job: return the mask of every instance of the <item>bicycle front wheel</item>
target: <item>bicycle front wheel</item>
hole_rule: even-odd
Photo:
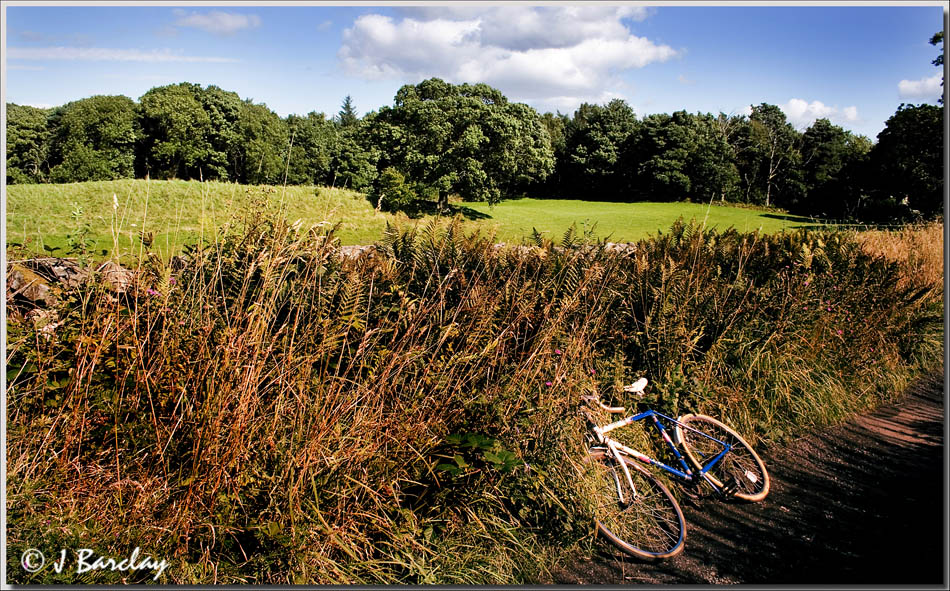
[[[675,556],[683,550],[686,535],[685,520],[682,511],[670,491],[649,472],[627,457],[620,456],[621,460],[627,465],[633,485],[633,490],[618,462],[605,448],[592,448],[589,452],[588,465],[592,472],[595,494],[595,515],[598,532],[624,553],[634,557],[650,560]]]
[[[736,489],[732,497],[751,502],[761,501],[769,493],[770,479],[763,462],[749,444],[734,429],[711,417],[698,414],[688,414],[679,418],[675,429],[677,438],[691,463],[699,470],[704,470],[705,464],[722,452],[723,448],[719,441],[729,444],[732,449],[705,473],[713,483],[721,489],[726,486]]]

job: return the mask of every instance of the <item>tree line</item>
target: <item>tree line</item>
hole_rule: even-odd
[[[126,96],[94,96],[48,110],[7,103],[7,183],[61,183],[136,177],[218,180],[250,184],[309,184],[345,187],[365,192],[376,207],[389,210],[411,210],[427,203],[446,209],[450,196],[490,203],[524,195],[598,200],[727,202],[781,208],[793,213],[845,220],[892,221],[940,215],[943,208],[943,109],[933,105],[900,105],[875,142],[819,118],[803,132],[794,128],[779,107],[765,103],[752,107],[750,115],[675,112],[638,117],[623,100],[581,105],[573,115],[540,113],[525,104],[509,102],[500,91],[485,84],[453,84],[434,78],[400,88],[390,105],[359,118],[349,95],[335,117],[315,112],[281,118],[266,106],[215,86],[182,83],[152,88],[136,102]]]

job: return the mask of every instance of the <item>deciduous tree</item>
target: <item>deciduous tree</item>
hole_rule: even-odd
[[[54,110],[48,121],[50,136],[50,178],[55,182],[77,182],[95,180],[108,180],[134,177],[135,149],[141,136],[138,107],[132,99],[124,96],[105,96],[99,95],[69,103]]]
[[[942,30],[933,35],[929,42],[936,47],[937,43],[941,45],[940,52],[932,62],[933,65],[943,69],[944,61],[944,54],[943,50],[944,34]],[[939,104],[944,104],[943,94],[938,99]],[[941,87],[944,87],[944,79],[942,75],[941,80]]]
[[[901,203],[927,217],[938,215],[943,211],[943,196],[944,176],[943,161],[944,141],[943,108],[933,105],[922,104],[917,106],[901,104],[896,112],[886,123],[885,129],[878,135],[878,141],[871,153],[872,166],[878,173],[876,185],[883,200],[889,199]]]
[[[142,114],[142,126],[145,139],[141,148],[142,176],[147,173],[156,178],[209,178],[227,160],[225,155],[216,153],[210,139],[213,134],[211,118],[199,98],[200,86],[188,83],[151,88],[140,99]]]
[[[624,143],[637,128],[638,124],[635,113],[623,100],[615,99],[604,106],[585,103],[580,106],[572,119],[565,126],[565,145],[563,163],[566,178],[575,196],[587,199],[622,199],[627,188],[620,163]]]
[[[311,112],[305,117],[291,115],[286,118],[286,124],[293,141],[289,163],[288,182],[292,184],[328,184],[331,156],[336,139],[337,132],[332,122],[322,113]]]
[[[525,105],[509,103],[499,91],[484,84],[455,85],[433,78],[416,85],[405,85],[396,93],[393,107],[385,107],[368,117],[368,137],[373,140],[372,148],[378,151],[380,168],[394,167],[404,175],[409,183],[417,187],[417,194],[434,193],[441,208],[446,208],[449,194],[457,194],[466,199],[495,202],[530,183],[546,177],[553,168],[553,154],[548,134],[536,111]]]
[[[20,183],[39,183],[48,180],[49,166],[48,167],[49,135],[47,129],[47,121],[50,111],[33,107],[6,103],[6,180],[7,184]]]

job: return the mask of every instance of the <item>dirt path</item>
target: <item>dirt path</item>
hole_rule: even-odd
[[[944,584],[945,547],[943,530],[946,517],[944,434],[945,430],[943,371],[938,371],[916,382],[901,402],[883,407],[871,415],[857,417],[851,422],[804,437],[783,448],[768,449],[762,454],[772,478],[772,491],[763,503],[740,505],[709,500],[683,507],[687,522],[686,551],[672,559],[653,564],[607,555],[583,558],[554,574],[552,582],[559,584],[721,584],[744,583],[771,584]]]

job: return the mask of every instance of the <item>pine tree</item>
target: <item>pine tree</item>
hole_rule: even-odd
[[[338,122],[343,127],[349,127],[360,121],[350,95],[347,95],[343,101],[341,110],[338,115]]]

